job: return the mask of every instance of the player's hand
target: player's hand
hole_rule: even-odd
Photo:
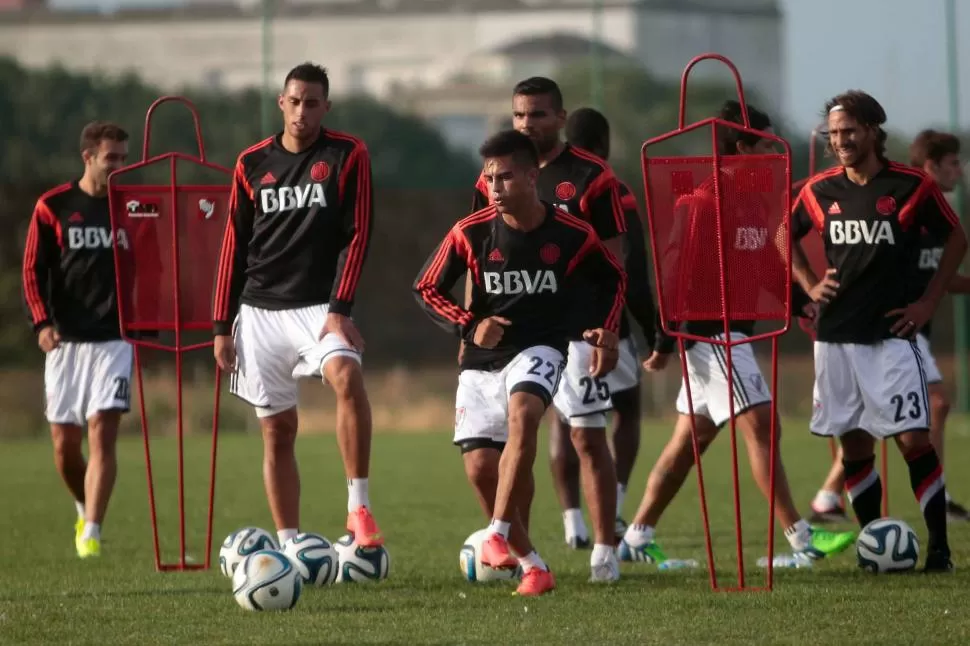
[[[61,339],[59,334],[53,325],[49,325],[41,329],[38,335],[38,345],[44,353],[48,353],[59,346]]]
[[[890,329],[890,332],[900,337],[910,339],[915,338],[918,333],[932,317],[935,308],[928,302],[920,300],[909,305],[905,308],[893,309],[886,314],[887,317],[896,316],[900,316]]]
[[[650,372],[658,372],[664,370],[670,358],[670,353],[660,353],[655,350],[651,354],[642,364],[645,371]]]
[[[828,268],[825,275],[807,294],[814,302],[828,303],[832,298],[836,296],[840,283],[834,279],[837,270],[833,268]]]
[[[337,335],[349,347],[361,353],[364,351],[364,340],[350,317],[344,315],[333,313],[328,313],[325,323],[317,339],[321,340],[328,334],[332,333]]]
[[[481,321],[476,325],[473,338],[473,343],[478,346],[486,349],[490,349],[496,347],[503,337],[505,326],[510,325],[511,321],[503,317],[497,316],[491,316]]]
[[[586,342],[595,347],[613,350],[618,350],[619,339],[616,333],[610,331],[602,328],[593,329],[585,330],[583,334],[583,338]]]
[[[806,322],[806,327],[813,332],[817,331],[817,320],[819,312],[819,305],[813,302],[805,305],[802,309],[802,317]]]
[[[615,333],[602,328],[597,328],[584,331],[583,336],[584,340],[594,347],[589,368],[589,373],[592,377],[597,378],[604,376],[616,367],[618,360],[618,351],[619,339]]]
[[[214,339],[214,356],[217,364],[222,371],[231,373],[236,371],[236,356],[233,337],[229,335],[217,335]]]

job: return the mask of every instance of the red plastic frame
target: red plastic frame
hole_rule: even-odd
[[[138,382],[140,414],[142,425],[152,529],[155,566],[157,571],[208,570],[211,564],[214,495],[220,400],[221,372],[216,366],[205,557],[203,563],[191,563],[186,561],[183,445],[182,356],[187,352],[212,346],[214,341],[182,345],[182,331],[212,330],[212,323],[189,325],[170,324],[160,325],[138,324],[129,325],[124,319],[127,310],[124,306],[127,296],[122,289],[119,252],[116,245],[114,250],[120,319],[123,337],[134,347],[134,365]],[[140,351],[141,347],[175,352],[177,392],[176,400],[177,422],[177,463],[179,522],[179,560],[175,563],[162,563],[159,544],[148,422],[146,412]],[[228,193],[229,182],[224,186],[206,185],[178,185],[176,167],[178,160],[195,164],[231,176],[231,170],[206,160],[199,115],[193,103],[182,96],[162,96],[152,103],[146,113],[141,161],[115,171],[108,178],[109,209],[113,236],[120,227],[115,209],[119,195],[118,179],[125,174],[157,164],[168,162],[172,179],[168,185],[122,185],[127,192],[135,189],[150,193],[171,192],[173,210],[177,207],[179,190],[203,190]],[[175,151],[149,157],[152,115],[160,105],[169,101],[180,102],[191,111],[198,148],[198,157]],[[173,236],[172,257],[175,320],[181,321],[179,234],[179,218],[171,216]],[[130,337],[129,331],[156,329],[174,331],[175,343],[174,347]]]
[[[730,426],[738,568],[738,588],[720,588],[718,584],[712,545],[702,467],[687,369],[684,340],[700,341],[725,347],[727,374],[732,372],[732,346],[770,338],[772,342],[772,363],[771,392],[775,394],[771,402],[770,486],[769,499],[774,500],[776,474],[775,467],[777,424],[778,338],[791,327],[791,295],[786,293],[786,313],[783,328],[738,340],[732,339],[727,311],[729,301],[721,218],[721,201],[719,183],[720,156],[717,147],[717,127],[743,130],[782,145],[787,164],[786,203],[791,205],[791,148],[787,141],[775,134],[751,129],[740,75],[734,64],[721,54],[708,53],[693,58],[684,69],[681,80],[678,129],[647,140],[641,147],[641,156],[647,217],[653,249],[652,256],[656,282],[659,291],[662,274],[656,244],[655,210],[652,206],[652,199],[648,168],[650,164],[665,159],[648,157],[648,147],[710,125],[712,132],[713,177],[715,186],[721,297],[725,340],[711,339],[669,328],[663,298],[658,293],[658,305],[663,331],[677,340],[691,420],[691,434],[697,472],[711,588],[716,591],[769,590],[773,588],[774,527],[775,523],[774,505],[769,502],[768,559],[765,588],[750,588],[745,585],[736,431],[734,408],[733,380],[728,380],[728,399],[731,413]],[[742,113],[743,125],[712,117],[685,126],[687,80],[693,67],[702,60],[716,60],[725,64],[733,74]],[[785,276],[789,286],[792,279],[790,262]],[[786,238],[787,253],[791,253],[790,230]],[[674,160],[685,158],[665,158]]]

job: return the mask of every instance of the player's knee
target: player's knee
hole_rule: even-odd
[[[292,409],[260,419],[261,430],[265,449],[271,453],[279,451],[292,451],[297,436],[297,423],[295,411]]]
[[[595,428],[572,428],[570,434],[572,443],[577,453],[581,456],[592,456],[600,453],[603,446],[608,446],[606,434],[603,429]]]
[[[517,435],[521,437],[523,442],[532,444],[536,443],[537,430],[544,412],[542,408],[520,398],[512,398],[509,403],[508,419],[510,436]]]
[[[944,392],[936,391],[932,391],[930,394],[931,419],[945,419],[949,414],[951,407],[949,400]]]
[[[55,456],[59,459],[63,459],[73,456],[80,455],[82,450],[82,434],[78,428],[74,427],[66,427],[62,425],[57,425],[51,428],[52,443]]]
[[[873,437],[863,430],[853,430],[842,435],[840,439],[842,450],[843,461],[850,462],[868,459],[874,456],[875,446],[875,441]]]
[[[364,385],[360,365],[355,359],[344,356],[337,356],[328,361],[325,368],[326,380],[331,386],[338,399],[356,399],[364,395]]]
[[[483,499],[490,500],[494,499],[498,483],[498,466],[500,453],[490,449],[479,449],[463,455],[465,472],[469,482]]]
[[[98,454],[106,456],[114,455],[120,419],[120,412],[114,411],[102,411],[92,416],[88,421],[88,437],[89,449],[92,455]]]

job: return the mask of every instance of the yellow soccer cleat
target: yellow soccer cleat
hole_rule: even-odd
[[[100,540],[95,538],[81,539],[79,536],[76,542],[76,547],[78,555],[81,559],[92,557],[100,557],[101,551]]]
[[[75,537],[76,545],[80,540],[84,530],[85,521],[82,517],[78,517],[75,524]]]

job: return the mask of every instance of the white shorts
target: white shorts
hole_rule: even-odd
[[[131,345],[122,340],[102,342],[63,342],[56,348],[47,353],[45,363],[46,417],[49,423],[85,426],[87,420],[100,411],[116,410],[126,412],[130,410],[131,385],[133,354]]]
[[[633,336],[620,340],[618,362],[614,370],[607,374],[605,378],[610,390],[611,395],[617,393],[632,389],[640,385],[640,363],[638,350]]]
[[[521,391],[532,392],[550,404],[557,390],[565,363],[561,353],[550,346],[535,346],[522,351],[502,369],[497,371],[464,370],[460,372],[456,398],[456,410],[454,443],[459,445],[472,440],[483,440],[504,445],[508,438],[508,400],[513,393]]]
[[[730,420],[731,412],[728,395],[727,362],[727,349],[723,346],[699,342],[687,350],[687,363],[691,400],[695,415],[706,417],[719,427]],[[754,407],[771,401],[771,393],[758,366],[751,343],[731,347],[731,360],[734,415],[738,415]],[[676,403],[678,414],[690,415],[686,386],[683,381]],[[732,332],[732,340],[746,337],[742,333]],[[723,339],[725,335],[721,334],[717,338]]]
[[[326,304],[283,310],[267,310],[242,304],[234,323],[233,334],[237,359],[236,371],[230,377],[230,392],[254,406],[258,417],[266,417],[296,407],[298,400],[298,379],[303,378],[322,378],[324,366],[330,359],[340,356],[352,357],[360,364],[361,354],[347,345],[336,335],[331,333],[319,340],[319,335],[325,323],[328,309]]]
[[[943,381],[942,375],[931,351],[929,338],[922,334],[918,334],[916,339],[918,347],[920,351],[927,382],[929,384],[937,384]]]
[[[884,340],[872,345],[814,342],[815,382],[813,396],[813,414],[810,425],[811,432],[817,435],[838,437],[849,431],[861,429],[878,438],[887,438],[905,431],[929,428],[928,394],[924,360],[917,342],[898,338]]]
[[[554,405],[560,415],[572,428],[606,428],[606,412],[612,409],[611,397],[612,393],[608,377],[593,378],[589,373],[594,347],[584,341],[574,341],[569,343],[567,361],[562,381],[554,399]]]

